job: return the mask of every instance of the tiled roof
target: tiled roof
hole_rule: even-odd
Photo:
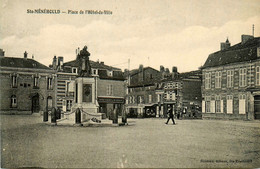
[[[134,69],[130,71],[130,76],[132,76],[140,72],[140,70],[138,69]],[[148,69],[151,69],[156,71],[159,72],[159,71],[153,68],[148,66],[149,67],[144,67],[143,70],[144,71]]]
[[[95,62],[90,60],[90,64],[91,68],[103,69],[110,70],[121,70],[121,69],[106,65],[103,63],[99,62]],[[77,67],[78,66],[76,60],[72,60],[74,61],[65,62],[64,65],[65,66]]]
[[[125,78],[121,69],[106,65],[103,63],[99,62],[95,62],[90,60],[90,62],[91,68],[98,69],[98,74],[101,79],[119,80],[124,80],[127,78]],[[72,60],[74,61],[70,61],[63,64],[63,71],[71,73],[71,68],[69,67],[78,67],[76,60]],[[111,76],[108,75],[107,70],[113,71],[113,75]]]
[[[243,62],[257,59],[257,47],[259,47],[260,45],[260,37],[259,37],[248,40],[244,43],[239,43],[235,45],[230,47],[227,49],[216,52],[209,55],[205,63],[201,68],[213,67],[220,66],[228,64],[233,63]]]
[[[32,59],[19,58],[9,57],[0,57],[0,66],[3,67],[8,67],[19,68],[23,68],[40,69],[45,69],[50,70],[50,68]]]

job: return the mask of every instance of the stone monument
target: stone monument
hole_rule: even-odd
[[[87,46],[86,46],[78,53],[76,61],[78,66],[78,76],[75,80],[74,102],[74,103],[72,107],[72,111],[74,111],[78,108],[82,109],[81,121],[82,121],[93,118],[93,117],[97,119],[101,120],[101,113],[98,113],[98,110],[99,106],[97,101],[96,90],[96,79],[95,77],[91,75],[91,67],[89,59],[90,54],[87,49]]]

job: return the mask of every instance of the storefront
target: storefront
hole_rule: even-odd
[[[125,99],[122,97],[98,97],[99,108],[99,112],[102,113],[104,113],[106,116],[106,118],[110,118],[112,113],[114,110],[115,109],[117,110],[117,114],[120,116],[122,115],[122,111],[124,103],[125,103]]]

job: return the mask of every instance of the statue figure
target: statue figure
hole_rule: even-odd
[[[76,60],[78,65],[78,75],[82,77],[87,77],[91,76],[91,69],[89,59],[90,54],[87,50],[87,46],[84,46],[84,47],[79,53]]]

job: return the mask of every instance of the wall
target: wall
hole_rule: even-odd
[[[31,98],[34,94],[39,93],[40,97],[39,98],[40,111],[44,111],[46,107],[47,103],[47,97],[50,96],[53,98],[53,106],[57,105],[56,104],[55,89],[55,82],[53,79],[53,90],[47,90],[47,81],[46,76],[51,75],[53,74],[51,73],[47,74],[45,72],[43,76],[39,72],[40,76],[39,81],[39,88],[35,89],[33,87],[33,77],[36,73],[29,72],[25,72],[9,71],[3,71],[3,69],[2,68],[0,76],[1,80],[0,99],[0,103],[1,103],[0,107],[1,113],[6,113],[7,111],[11,111],[16,114],[20,112],[30,114],[31,112],[32,106],[32,102]],[[17,83],[17,88],[13,88],[11,85],[11,74],[14,73],[14,72],[18,74]],[[15,108],[11,108],[11,97],[12,95],[16,95],[17,103],[17,107]],[[26,83],[26,88],[25,86]]]
[[[125,82],[120,80],[115,80],[101,79],[97,79],[97,96],[108,96],[107,93],[107,87],[108,85],[112,85],[113,87],[113,92],[112,96],[123,97],[125,96]]]
[[[226,65],[227,66],[221,66],[212,68],[208,68],[203,70],[202,91],[202,95],[204,99],[206,96],[210,96],[214,98],[215,95],[221,95],[221,97],[223,101],[223,113],[226,114],[227,112],[227,95],[233,95],[233,114],[229,115],[213,115],[211,114],[212,117],[218,118],[223,117],[221,118],[236,119],[246,119],[244,118],[252,119],[254,113],[253,108],[254,106],[253,99],[250,92],[246,89],[251,88],[252,88],[256,91],[260,91],[260,86],[255,84],[256,76],[256,66],[260,66],[260,62],[259,60],[255,60],[255,61],[239,63]],[[245,115],[239,114],[239,95],[241,94],[245,94],[246,96],[246,111],[249,115],[243,114]],[[246,74],[246,86],[244,87],[240,87],[239,84],[239,69],[241,68],[245,68],[247,69]],[[227,70],[234,70],[234,74],[233,81],[234,79],[233,87],[229,88],[227,88]],[[215,77],[214,73],[217,71],[221,71],[222,74],[221,79],[221,88],[217,89],[216,87],[215,89]],[[211,79],[211,88],[209,89],[205,89],[205,73],[209,73],[207,72],[212,72]],[[203,117],[207,118],[210,116],[204,113]]]

